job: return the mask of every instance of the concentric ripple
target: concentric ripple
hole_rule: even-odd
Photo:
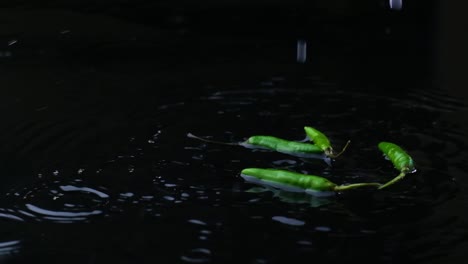
[[[59,180],[52,184],[42,185],[31,190],[25,189],[22,193],[18,192],[11,194],[12,196],[21,197],[22,204],[17,204],[15,211],[21,215],[20,219],[30,221],[42,221],[62,223],[87,222],[94,218],[105,214],[105,206],[108,202],[110,196],[104,192],[106,190],[98,190],[91,187],[67,184],[63,186]]]

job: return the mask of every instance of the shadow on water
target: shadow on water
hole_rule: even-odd
[[[468,215],[460,209],[466,206],[467,128],[460,118],[466,116],[468,105],[460,99],[433,85],[424,55],[429,47],[411,53],[420,41],[418,34],[409,47],[389,48],[411,35],[400,25],[391,27],[382,19],[371,25],[366,20],[346,26],[328,21],[323,28],[312,23],[311,36],[302,36],[310,21],[279,39],[271,27],[264,34],[210,35],[210,29],[174,16],[167,27],[144,23],[150,16],[136,20],[122,15],[118,9],[106,9],[106,15],[88,13],[77,7],[68,11],[13,8],[2,17],[9,27],[0,35],[2,78],[7,88],[1,91],[2,122],[0,128],[2,186],[0,196],[0,259],[10,263],[46,262],[95,263],[107,261],[118,263],[273,263],[322,261],[335,264],[355,260],[377,263],[443,263],[447,255],[463,256],[468,234],[465,224]],[[316,197],[267,188],[244,181],[239,174],[244,167],[274,167],[323,176],[339,184],[359,182],[385,182],[398,173],[377,149],[379,141],[391,141],[403,146],[415,161],[418,170],[390,188],[381,191],[367,190],[346,192],[330,197]],[[187,133],[218,141],[240,143],[251,135],[265,134],[298,141],[304,139],[303,128],[306,124],[325,132],[337,150],[351,139],[351,144],[345,153],[329,165],[321,159],[307,159],[274,152],[208,143],[186,137]],[[48,17],[34,23],[17,21],[16,17]],[[280,28],[285,33],[287,24]]]

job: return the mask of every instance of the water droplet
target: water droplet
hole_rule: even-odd
[[[181,260],[192,263],[202,263],[210,261],[210,258],[211,252],[209,249],[201,248],[195,248],[197,249],[192,249],[188,254],[181,256]]]
[[[201,232],[199,233],[207,235],[213,233],[209,230],[204,229],[199,231]]]
[[[316,232],[317,231],[324,232],[330,232],[331,230],[331,228],[326,226],[319,226],[315,227]]]
[[[192,159],[197,160],[203,160],[204,159],[204,155],[202,154],[198,154],[200,155],[194,155],[193,154]]]
[[[170,201],[174,201],[176,199],[174,197],[170,196],[163,196],[163,199]]]
[[[301,63],[305,63],[307,58],[307,42],[303,40],[298,40],[297,43],[297,62]]]
[[[146,196],[142,196],[141,199],[141,200],[148,201],[153,199],[154,197],[155,196],[147,195]]]
[[[260,85],[263,86],[273,86],[273,82],[269,81],[264,81],[263,83],[262,81]]]
[[[129,198],[134,196],[134,194],[130,192],[126,192],[128,193],[121,193],[120,196]]]
[[[258,258],[256,259],[255,259],[253,263],[258,264],[265,264],[269,262],[265,259],[259,258]]]
[[[389,3],[390,9],[397,10],[401,10],[403,5],[403,1],[401,0],[389,0]]]
[[[200,225],[207,225],[206,223],[200,220],[195,219],[191,219],[189,220],[188,221],[188,222],[193,224]]]
[[[282,216],[274,216],[273,215],[272,220],[285,224],[295,226],[302,226],[306,223],[305,222],[294,218],[290,218]]]
[[[377,232],[374,230],[366,230],[364,229],[360,231],[361,233],[368,234],[374,234]]]
[[[312,242],[305,240],[301,240],[297,241],[297,244],[301,245],[308,246],[312,245]]]
[[[157,140],[159,136],[162,132],[163,131],[159,130],[153,135],[153,140]]]

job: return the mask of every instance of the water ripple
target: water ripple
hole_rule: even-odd
[[[8,209],[0,208],[0,218],[5,219],[21,222],[24,222],[24,219],[17,215],[16,214],[18,213],[11,209]]]
[[[26,208],[35,213],[46,216],[50,216],[55,217],[52,219],[64,219],[62,220],[78,219],[82,220],[86,219],[85,216],[97,215],[102,213],[103,212],[99,210],[95,210],[88,212],[73,212],[57,211],[47,210],[31,204],[25,204]]]
[[[10,240],[12,241],[8,241],[0,242],[0,255],[8,255],[19,250],[21,247],[21,241],[19,240]]]
[[[55,183],[29,189],[25,188],[22,193],[18,193],[17,197],[21,197],[23,204],[19,203],[16,207],[15,212],[21,215],[20,218],[26,221],[48,221],[60,223],[86,222],[97,216],[104,215],[110,196],[103,191],[87,186],[79,186],[68,184],[62,184],[59,181]]]
[[[205,263],[210,261],[211,257],[211,252],[209,249],[203,248],[196,248],[191,250],[186,254],[181,256],[181,260],[185,262],[194,263]]]

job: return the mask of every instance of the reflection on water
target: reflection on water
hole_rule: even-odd
[[[303,192],[290,192],[275,188],[267,186],[268,187],[253,187],[245,191],[247,192],[254,193],[271,192],[273,196],[283,202],[289,203],[306,204],[312,207],[318,207],[332,202],[332,200],[327,198],[323,196],[319,196],[313,195]],[[268,196],[266,199],[270,199]]]

